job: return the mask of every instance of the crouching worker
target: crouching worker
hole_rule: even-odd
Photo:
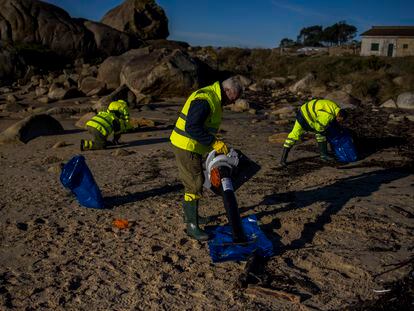
[[[80,151],[89,150],[94,150],[105,149],[107,145],[118,145],[121,134],[126,132],[132,128],[129,117],[129,111],[127,103],[121,99],[110,103],[108,107],[107,111],[102,111],[92,118],[86,123],[87,130],[92,137],[92,140],[81,140],[80,145]],[[112,142],[108,142],[108,137],[113,133],[113,138]]]
[[[335,102],[325,99],[312,99],[300,107],[296,117],[296,121],[292,130],[285,141],[282,156],[280,162],[280,166],[287,166],[287,159],[289,152],[294,144],[298,141],[305,132],[315,132],[320,154],[320,158],[324,161],[330,161],[335,160],[328,154],[327,145],[325,134],[326,129],[334,122],[342,123],[346,119],[347,115],[346,111],[341,109]]]
[[[203,156],[214,149],[218,153],[228,154],[228,149],[224,142],[216,138],[216,134],[220,126],[222,119],[222,106],[232,103],[240,97],[242,92],[242,88],[240,82],[234,78],[230,78],[221,83],[217,82],[211,85],[198,90],[190,95],[183,107],[170,137],[178,168],[179,176],[184,186],[185,190],[184,199],[182,205],[184,212],[184,220],[186,224],[187,235],[198,240],[208,240],[208,234],[199,228],[199,224],[208,222],[208,219],[199,217],[198,213],[199,199],[201,198],[204,180],[203,168],[202,167]]]

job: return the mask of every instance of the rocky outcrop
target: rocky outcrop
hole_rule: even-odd
[[[100,66],[98,72],[97,79],[105,82],[108,89],[113,90],[120,86],[120,74],[123,67],[125,63],[126,63],[131,59],[142,56],[150,54],[151,50],[147,47],[148,48],[144,48],[131,50],[121,55],[117,56],[108,57]]]
[[[163,9],[159,6],[158,6],[154,0],[126,0],[120,5],[107,12],[100,22],[107,25],[122,32],[126,32],[138,36],[138,38],[145,40],[156,39],[165,39],[169,36],[168,25],[168,20]]]
[[[13,80],[16,75],[21,75],[22,73],[21,62],[16,52],[9,46],[5,46],[3,42],[0,45],[0,85],[2,85],[9,80]]]
[[[39,136],[50,135],[55,135],[63,133],[63,127],[57,120],[52,117],[48,115],[42,114],[30,116],[16,123],[8,128],[0,134],[0,144],[21,142],[26,143],[31,140]]]
[[[188,95],[190,91],[199,87],[203,75],[199,72],[199,68],[196,62],[187,54],[179,50],[170,51],[166,50],[154,50],[150,54],[133,57],[123,67],[120,76],[121,84],[125,84],[137,97],[140,93],[157,97],[183,96]]]
[[[93,34],[96,47],[102,56],[107,57],[113,55],[119,55],[130,49],[139,47],[144,45],[144,42],[126,33],[118,31],[104,24],[90,21],[84,21],[84,26]]]
[[[143,95],[151,95],[155,97],[180,96],[184,96],[188,95],[190,91],[196,89],[200,84],[201,79],[205,78],[197,62],[186,53],[180,50],[159,49],[151,51],[150,47],[140,49],[132,50],[116,57],[111,57],[105,60],[100,67],[97,78],[105,83],[110,90],[118,87],[123,84],[134,93],[137,98]]]
[[[132,47],[137,47],[140,43],[131,36],[101,24],[87,21],[83,19],[75,19],[70,17],[69,14],[62,9],[51,4],[35,0],[1,0],[0,29],[0,40],[15,43],[23,43],[27,45],[40,45],[48,48],[56,53],[70,58],[83,57],[95,57],[101,55],[105,56],[122,53]]]

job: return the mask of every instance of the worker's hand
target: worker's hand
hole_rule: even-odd
[[[212,145],[213,149],[218,153],[227,155],[229,152],[228,148],[224,142],[220,140],[216,140]]]

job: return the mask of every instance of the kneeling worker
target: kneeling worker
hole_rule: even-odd
[[[80,147],[81,151],[88,150],[97,150],[106,148],[108,144],[108,138],[113,132],[113,137],[112,144],[118,145],[121,134],[126,132],[132,128],[129,118],[129,111],[127,103],[121,99],[110,103],[108,107],[107,111],[102,111],[92,118],[86,123],[87,130],[93,139],[91,140],[81,140]]]
[[[207,240],[209,235],[199,228],[199,224],[207,220],[198,216],[199,199],[201,198],[204,179],[202,164],[203,156],[214,149],[218,153],[228,154],[228,149],[224,142],[216,138],[215,134],[218,132],[222,119],[222,106],[232,103],[240,97],[242,93],[242,87],[239,81],[234,78],[229,78],[221,83],[217,82],[192,93],[184,105],[170,137],[178,168],[180,178],[184,186],[185,190],[183,205],[184,215],[184,219],[186,223],[187,235],[198,240]]]
[[[321,159],[325,161],[333,160],[333,158],[328,155],[327,146],[327,141],[324,133],[331,123],[334,122],[342,123],[347,117],[347,113],[334,102],[326,99],[312,99],[300,107],[298,112],[294,126],[284,143],[283,153],[280,162],[280,166],[287,166],[287,158],[291,148],[300,138],[306,131],[312,132],[316,133],[316,141],[317,139]]]

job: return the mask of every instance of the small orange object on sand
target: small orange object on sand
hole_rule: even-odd
[[[129,224],[128,220],[122,219],[117,219],[113,221],[113,226],[115,226],[115,227],[120,229],[124,229],[128,228]]]

